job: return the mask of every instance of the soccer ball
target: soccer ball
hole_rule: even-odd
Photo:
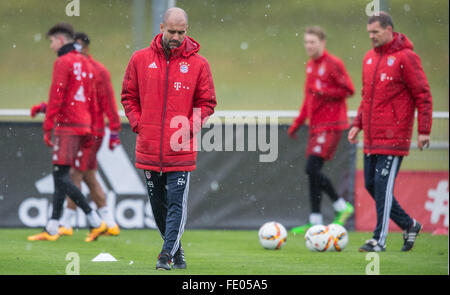
[[[309,250],[313,251],[322,252],[329,250],[330,246],[332,247],[332,242],[333,238],[328,229],[327,226],[321,225],[315,225],[308,229],[305,235],[306,246]]]
[[[287,232],[284,226],[277,222],[273,221],[265,223],[261,226],[258,233],[259,239],[260,244],[266,249],[277,250],[281,248],[285,244],[287,237]]]
[[[341,251],[345,248],[348,243],[348,234],[345,228],[342,226],[338,224],[330,224],[327,226],[328,230],[331,235],[333,240],[332,245],[333,246],[329,248],[329,251]]]

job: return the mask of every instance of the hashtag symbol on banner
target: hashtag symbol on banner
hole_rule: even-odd
[[[439,182],[436,189],[430,189],[428,192],[428,197],[435,200],[433,201],[427,201],[425,204],[425,209],[431,212],[431,216],[430,220],[432,224],[436,224],[439,220],[441,215],[445,216],[444,217],[444,226],[448,227],[449,217],[448,219],[449,209],[449,202],[448,181],[443,180]]]

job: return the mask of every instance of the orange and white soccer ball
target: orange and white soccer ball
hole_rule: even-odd
[[[274,221],[268,222],[262,225],[259,230],[258,235],[260,244],[266,249],[277,250],[281,248],[286,242],[287,236],[287,232],[284,226],[280,223]]]
[[[330,247],[328,251],[341,251],[347,246],[348,242],[348,234],[346,229],[342,226],[338,224],[329,224],[327,227],[329,232],[332,237],[332,247]]]
[[[309,250],[314,251],[321,252],[328,251],[331,245],[332,248],[332,242],[333,238],[330,233],[327,226],[323,225],[315,225],[308,229],[305,235],[306,246]]]
[[[346,230],[343,226],[336,224],[329,224],[328,226],[322,225],[316,225],[312,227],[306,232],[305,236],[306,246],[309,250],[314,251],[322,252],[329,251],[341,251],[345,248],[348,243],[348,234]]]

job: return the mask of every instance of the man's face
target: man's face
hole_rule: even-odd
[[[369,34],[369,38],[371,39],[373,47],[379,47],[389,42],[392,38],[392,27],[388,25],[386,28],[383,28],[378,21],[372,23],[367,25],[367,31]]]
[[[325,47],[325,40],[320,40],[320,39],[317,35],[311,34],[305,34],[304,37],[304,46],[306,50],[307,54],[310,58],[318,58],[322,54]]]
[[[172,20],[169,18],[166,23],[162,23],[160,26],[161,33],[163,33],[163,41],[165,48],[173,49],[179,47],[183,42],[186,35],[187,29],[187,25],[185,21],[180,21]]]
[[[59,34],[57,34],[55,35],[49,36],[50,43],[50,47],[56,54],[60,48],[64,45],[65,41],[63,36]]]

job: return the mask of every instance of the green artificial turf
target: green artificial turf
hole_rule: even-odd
[[[119,237],[100,237],[97,241],[90,243],[83,242],[88,230],[82,229],[75,231],[73,237],[61,237],[55,242],[41,241],[29,242],[27,236],[39,232],[39,229],[0,229],[0,275],[65,275],[68,267],[72,260],[66,260],[68,253],[75,252],[80,258],[79,271],[81,275],[262,275],[365,275],[373,260],[364,253],[358,252],[358,248],[370,237],[370,233],[349,232],[349,245],[341,252],[310,252],[305,245],[303,235],[289,235],[286,244],[279,250],[267,250],[262,248],[258,242],[257,231],[205,230],[186,230],[182,239],[182,244],[185,251],[188,266],[186,270],[155,271],[156,259],[163,243],[157,230],[122,230]],[[379,254],[379,274],[384,275],[441,275],[448,274],[448,236],[434,236],[426,232],[419,236],[415,246],[411,252],[401,252],[402,240],[401,233],[390,233],[387,240],[387,251]],[[102,252],[112,254],[118,262],[92,262],[91,260]]]

